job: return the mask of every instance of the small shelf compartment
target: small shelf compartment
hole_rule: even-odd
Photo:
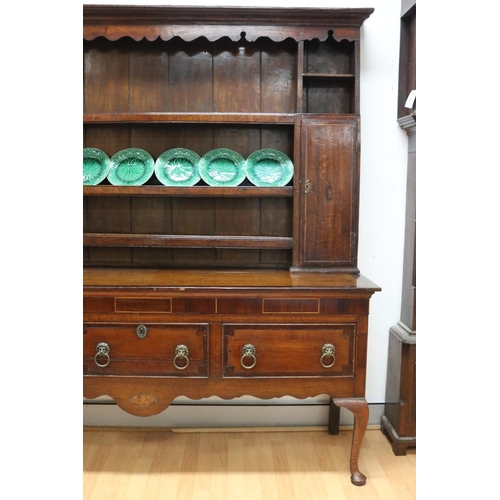
[[[303,93],[304,113],[334,113],[342,114],[357,113],[356,104],[356,69],[358,62],[356,58],[356,43],[345,40],[338,42],[331,35],[326,41],[322,42],[317,39],[306,41],[304,47],[304,70],[302,74],[303,84]]]
[[[310,113],[349,114],[355,113],[356,107],[356,102],[354,98],[355,81],[355,77],[351,75],[328,75],[318,74],[312,75],[308,74],[304,76],[303,89],[303,94],[304,112]]]

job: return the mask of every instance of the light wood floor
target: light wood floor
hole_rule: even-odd
[[[403,500],[416,498],[416,450],[409,449],[406,456],[395,456],[387,437],[378,429],[366,431],[359,459],[359,468],[367,477],[367,485],[359,487],[350,484],[349,460],[352,434],[352,430],[341,430],[339,436],[330,436],[325,430],[289,431],[276,430],[244,432],[183,432],[168,430],[107,429],[97,430],[86,428],[83,435],[84,472],[83,477],[84,500],[261,500],[285,500],[358,499]]]

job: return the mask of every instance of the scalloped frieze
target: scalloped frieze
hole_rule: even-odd
[[[129,37],[138,42],[144,39],[153,41],[159,38],[166,41],[178,36],[185,41],[190,42],[201,37],[206,38],[209,42],[214,42],[222,38],[227,37],[236,42],[243,38],[249,42],[253,42],[260,38],[265,37],[275,42],[281,42],[289,38],[298,42],[317,38],[321,41],[325,41],[333,30],[333,38],[337,41],[345,40],[352,41],[359,38],[359,28],[340,28],[332,29],[331,27],[302,29],[298,28],[289,28],[266,26],[214,26],[207,32],[187,26],[163,26],[130,26],[126,28],[121,28],[102,26],[85,26],[84,31],[84,40],[91,41],[101,36],[111,41],[115,41],[124,37]]]
[[[144,39],[151,41],[160,38],[165,41],[177,36],[186,41],[191,41],[202,36],[213,42],[225,36],[236,42],[243,37],[249,41],[254,41],[261,37],[267,37],[278,43],[290,37],[298,42],[317,38],[324,42],[328,36],[328,32],[333,30],[336,41],[359,39],[359,29],[362,24],[372,13],[374,9],[327,9],[305,8],[292,9],[239,7],[233,8],[214,8],[139,6],[95,6],[84,6],[83,11],[84,26],[83,31],[84,39],[89,41],[102,36],[113,42],[123,37],[130,37],[136,41]]]

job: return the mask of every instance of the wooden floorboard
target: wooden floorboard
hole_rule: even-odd
[[[367,430],[359,458],[359,468],[367,477],[366,485],[358,488],[350,483],[349,462],[352,430],[341,430],[338,436],[330,436],[324,429],[266,429],[262,433],[255,430],[234,429],[187,432],[181,430],[161,429],[101,429],[85,428],[83,434],[83,478],[84,500],[247,500],[310,500],[333,499],[412,500],[416,498],[416,449],[409,449],[406,456],[394,456],[389,439],[378,429]]]

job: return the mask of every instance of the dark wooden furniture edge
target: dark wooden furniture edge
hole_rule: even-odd
[[[362,275],[342,273],[329,273],[307,272],[292,273],[286,270],[255,269],[247,270],[204,270],[203,275],[203,282],[200,282],[200,270],[180,269],[137,269],[83,268],[83,281],[84,289],[96,288],[106,288],[151,287],[157,289],[165,287],[181,288],[185,290],[192,289],[210,289],[240,291],[245,289],[252,290],[258,289],[263,290],[274,289],[287,290],[322,289],[349,292],[356,292],[357,297],[364,293],[369,296],[376,292],[381,291],[381,288]]]
[[[92,40],[101,35],[113,41],[124,36],[130,36],[136,41],[144,38],[151,40],[159,37],[166,40],[179,35],[187,42],[204,35],[210,42],[227,35],[235,41],[244,38],[248,41],[254,41],[261,36],[266,36],[278,42],[290,37],[298,41],[314,38],[326,39],[332,30],[335,40],[347,39],[352,41],[359,38],[359,29],[362,24],[373,12],[374,8],[347,8],[343,9],[252,7],[228,7],[224,6],[212,7],[116,5],[83,5],[84,40]]]
[[[416,437],[407,437],[399,436],[398,434],[386,416],[382,414],[381,421],[381,427],[382,433],[388,436],[391,442],[392,448],[394,455],[398,456],[402,456],[406,455],[408,448],[416,447]]]

